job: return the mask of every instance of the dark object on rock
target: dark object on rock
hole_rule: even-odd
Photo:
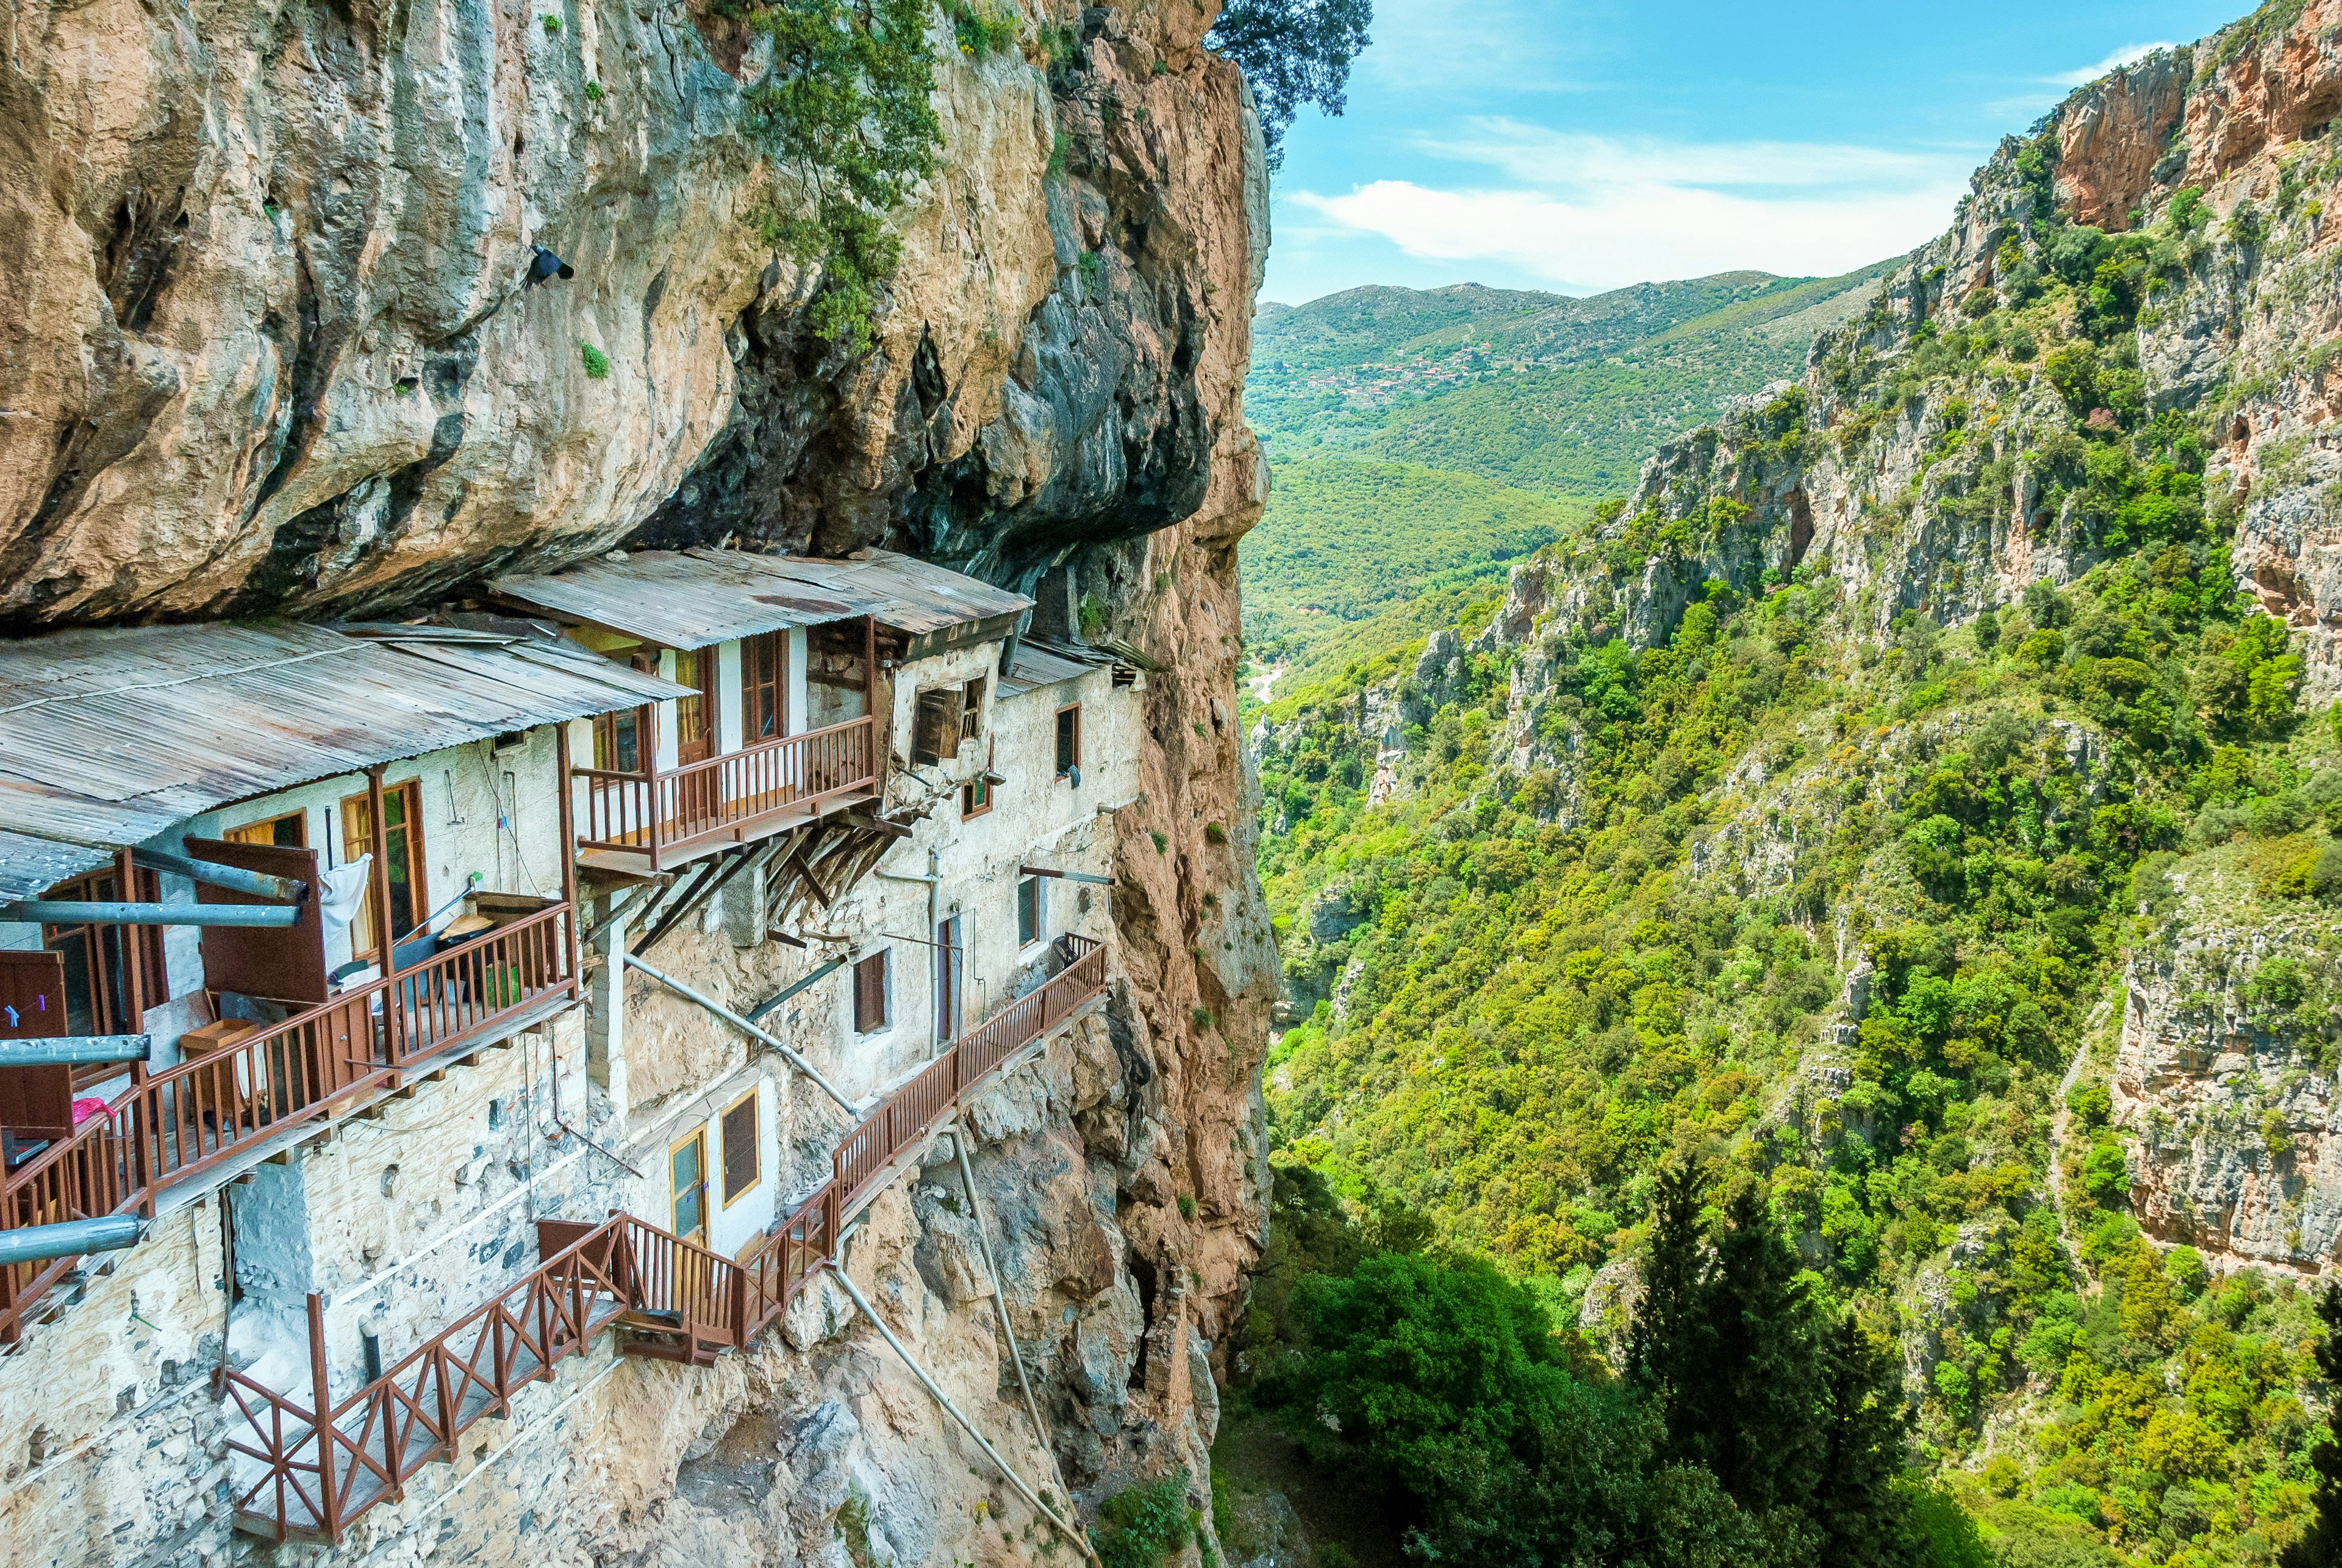
[[[535,248],[526,280],[527,285],[531,286],[557,275],[560,279],[566,280],[575,277],[575,268],[551,251],[540,245]]]

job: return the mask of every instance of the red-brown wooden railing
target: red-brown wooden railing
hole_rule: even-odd
[[[422,1465],[453,1453],[463,1431],[486,1415],[506,1412],[513,1395],[616,1323],[744,1350],[822,1269],[835,1265],[845,1225],[875,1198],[895,1157],[927,1136],[1013,1057],[1105,989],[1105,948],[1088,938],[1059,937],[1062,973],[962,1036],[954,1047],[867,1114],[834,1154],[832,1175],[736,1261],[621,1212],[596,1228],[541,1222],[539,1247],[555,1249],[537,1269],[435,1336],[390,1371],[336,1403],[328,1396],[320,1297],[310,1297],[311,1388],[307,1405],[232,1370],[224,1378],[245,1426],[227,1444],[245,1463],[232,1478],[239,1528],[281,1541],[295,1536],[336,1537],[363,1512],[400,1490]],[[654,1354],[640,1341],[621,1348]]]
[[[455,946],[389,980],[377,980],[219,1049],[148,1077],[5,1178],[0,1188],[0,1231],[151,1208],[162,1191],[197,1177],[261,1138],[274,1136],[383,1089],[399,1071],[485,1036],[521,1012],[579,994],[568,940],[572,906],[558,904]],[[0,1267],[0,1346],[17,1343],[26,1313],[83,1260],[71,1257]]]
[[[663,869],[678,854],[712,841],[733,841],[766,816],[818,804],[826,797],[873,785],[877,775],[876,721],[866,715],[822,729],[767,741],[666,772],[633,774],[586,768],[571,770],[586,785],[578,837],[579,846],[647,854],[655,870]]]

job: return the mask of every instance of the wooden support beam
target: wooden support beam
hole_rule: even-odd
[[[850,811],[842,814],[842,820],[849,825],[866,832],[882,834],[893,840],[904,840],[913,837],[913,830],[907,825],[893,823],[867,813]]]
[[[1061,879],[1108,887],[1114,885],[1111,878],[1095,874],[1026,864],[1018,867],[1021,874]]]

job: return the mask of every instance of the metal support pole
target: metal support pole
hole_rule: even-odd
[[[145,1064],[152,1058],[152,1035],[141,1034],[75,1036],[0,1041],[0,1067],[105,1064],[119,1063]]]
[[[285,928],[294,924],[300,912],[293,906],[208,904],[53,900],[25,900],[0,908],[0,922],[61,924],[166,925],[269,928]]]
[[[0,1230],[0,1267],[127,1248],[141,1240],[146,1221],[134,1213]]]
[[[832,1272],[838,1283],[925,1387],[1030,1503],[1079,1549],[1088,1562],[1102,1568],[1099,1558],[1086,1535],[1052,1510],[1002,1457],[886,1324],[855,1284],[842,1263]]]
[[[566,921],[569,974],[573,981],[582,974],[582,953],[577,924],[575,867],[577,849],[575,836],[572,769],[568,724],[555,724],[556,762],[559,793],[558,833],[562,871],[562,898],[569,912]]]
[[[763,1029],[656,969],[630,953],[616,954],[623,962],[769,1046],[817,1085],[850,1114],[859,1115],[860,1108],[832,1084],[797,1052]]]
[[[298,904],[307,889],[300,879],[281,877],[217,864],[160,850],[141,847],[134,852],[135,862],[151,869],[166,872],[225,889],[261,897]]]
[[[956,1158],[977,1231],[981,1255],[993,1282],[996,1308],[1001,1328],[1039,1444],[1049,1460],[1061,1493],[1070,1496],[1046,1424],[1043,1421],[1006,1309],[1001,1274],[989,1243],[987,1224],[966,1151],[966,1136],[963,1123],[956,1122],[950,1130]]]

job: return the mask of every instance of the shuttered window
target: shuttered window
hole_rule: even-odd
[[[962,737],[963,694],[959,687],[926,690],[919,694],[914,737],[914,763],[935,763],[956,754]]]
[[[872,1033],[886,1027],[886,952],[881,951],[859,961],[854,965],[856,1028],[860,1033]]]
[[[757,1091],[753,1090],[724,1114],[721,1122],[724,1201],[726,1206],[756,1185],[760,1178],[758,1130],[759,1114]]]

